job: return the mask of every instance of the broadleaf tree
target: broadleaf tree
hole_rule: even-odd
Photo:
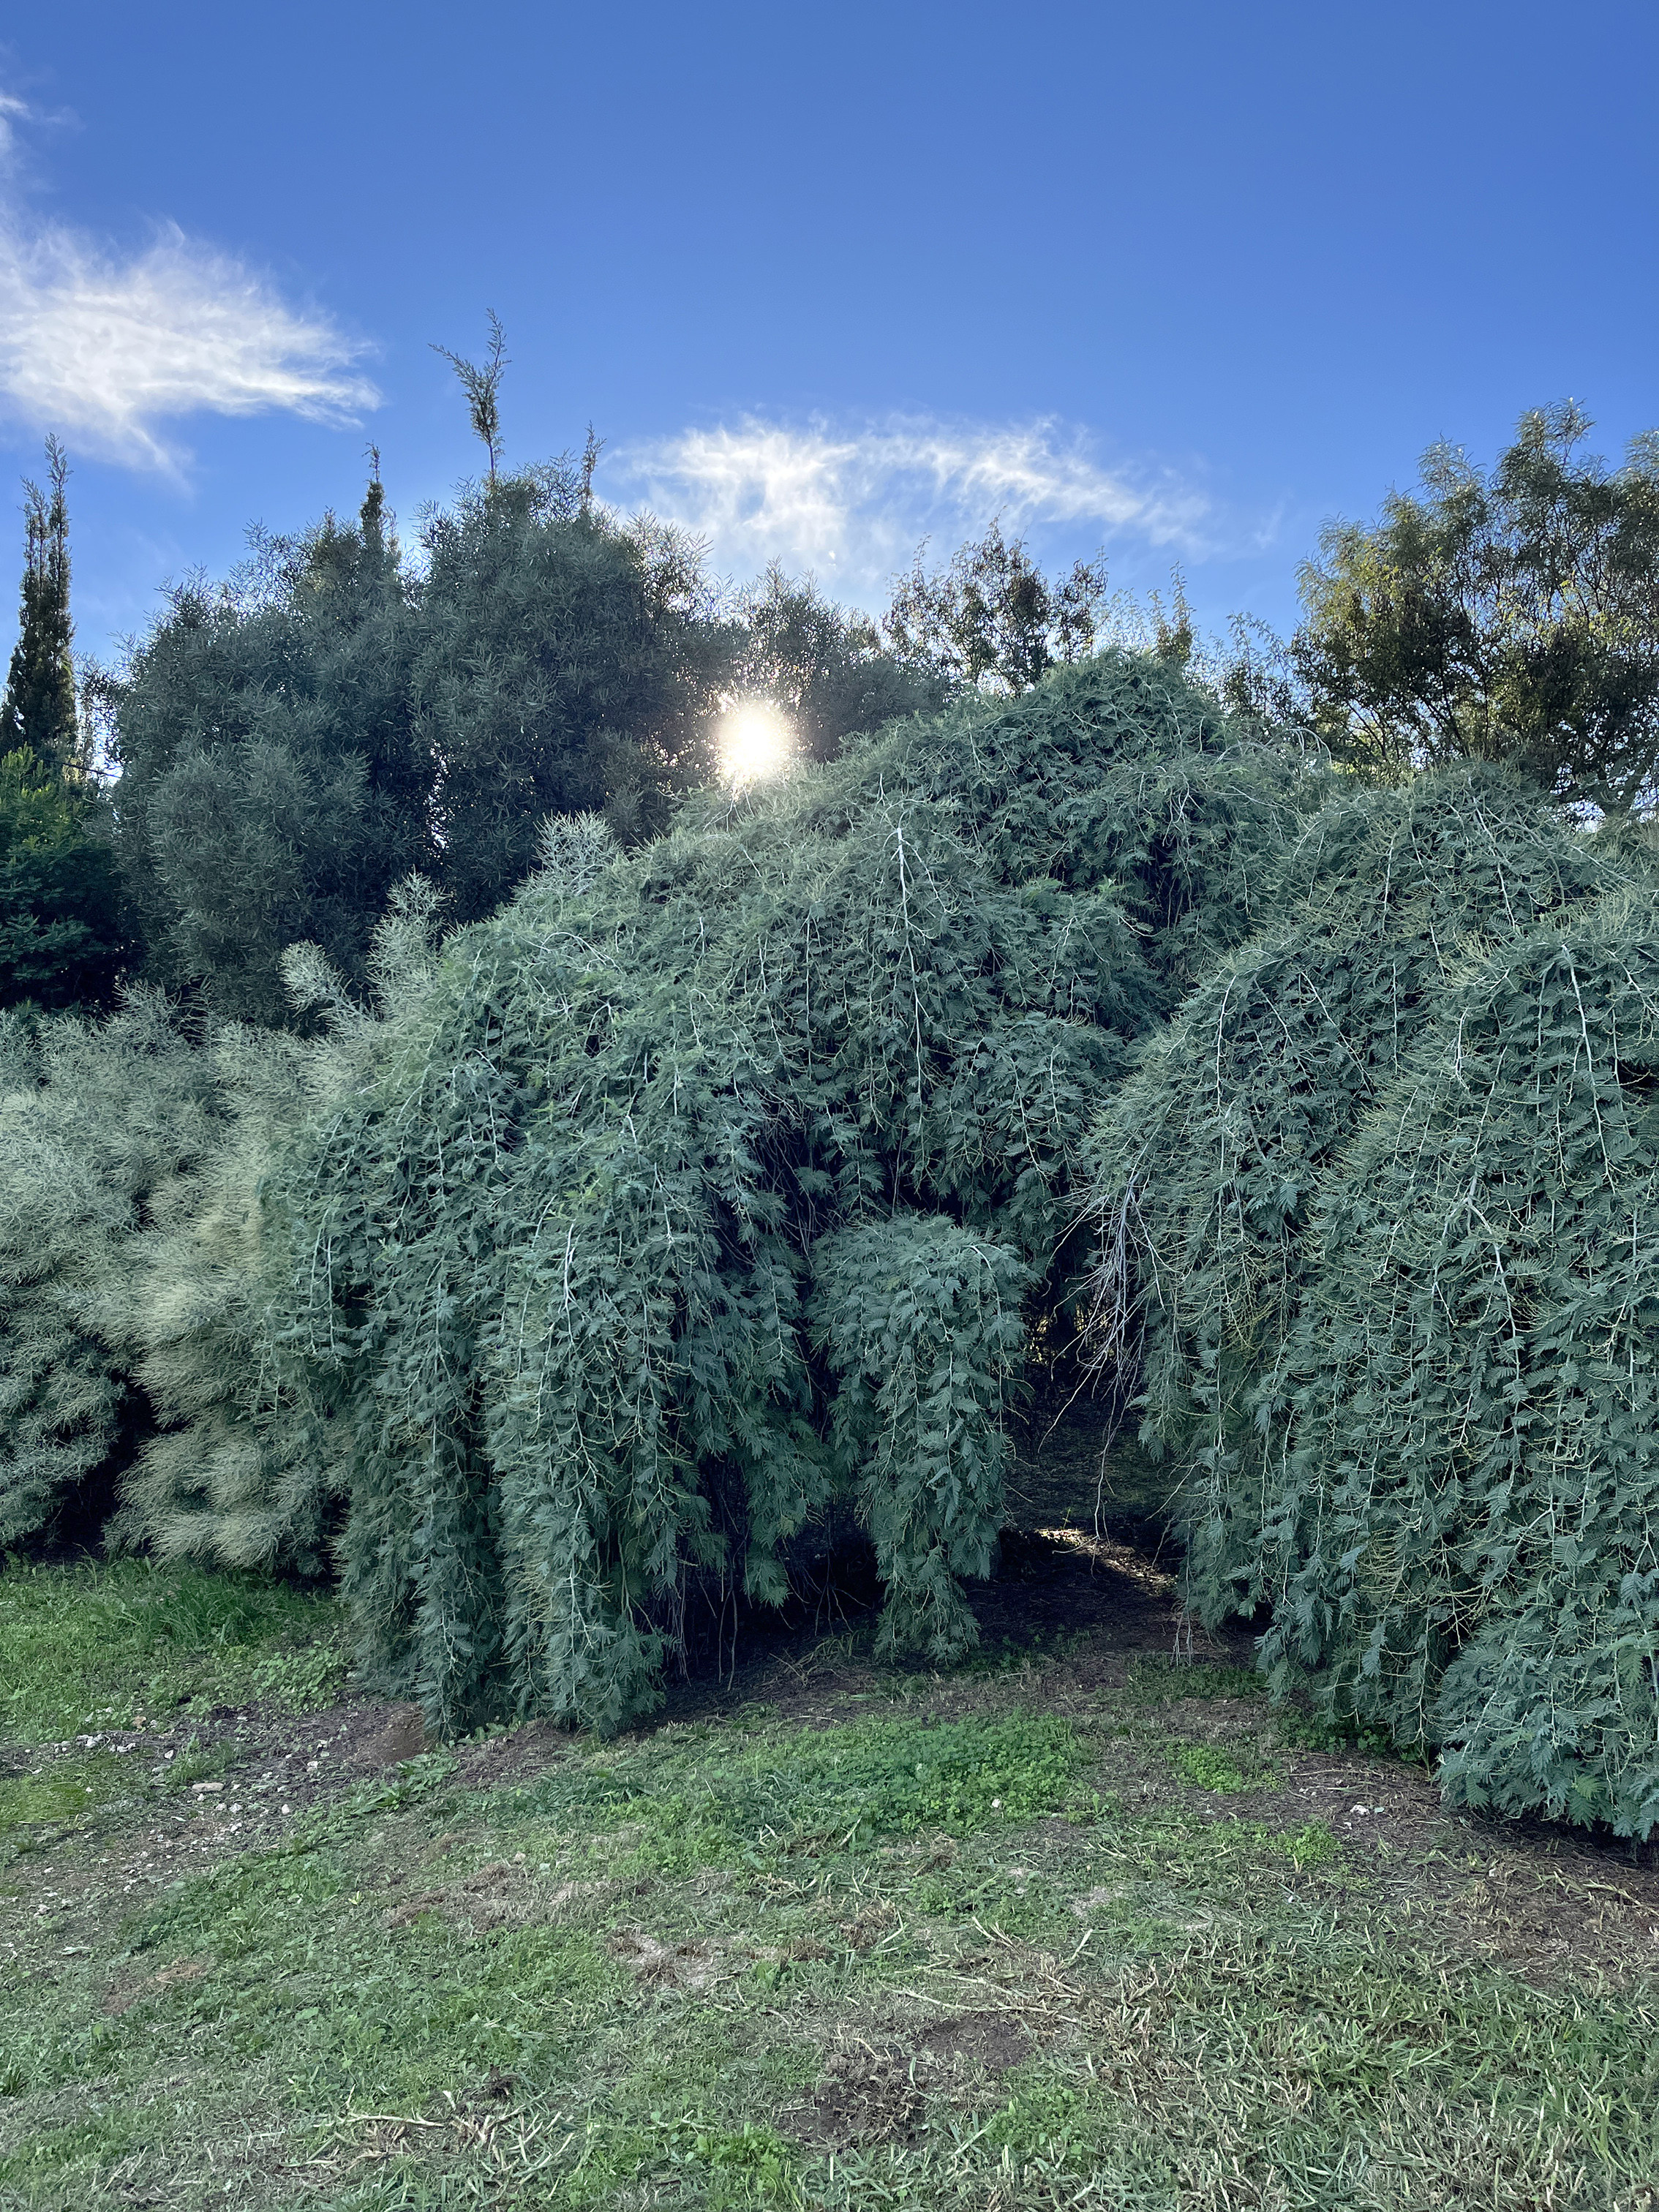
[[[792,579],[774,562],[757,582],[740,594],[734,606],[733,646],[724,681],[732,691],[765,698],[782,710],[804,757],[823,762],[834,757],[849,733],[875,730],[890,720],[941,706],[948,688],[945,678],[887,649],[874,621],[837,606],[821,592],[813,578]]]
[[[884,634],[897,658],[954,690],[982,687],[1015,694],[1033,687],[1051,668],[1086,659],[1094,650],[1107,602],[1104,563],[1079,561],[1063,577],[1047,577],[1020,538],[1005,538],[1000,521],[994,520],[981,537],[958,548],[943,568],[929,570],[923,545],[895,592],[883,622]]]
[[[1291,648],[1316,726],[1336,753],[1385,776],[1451,761],[1487,760],[1520,768],[1554,797],[1620,816],[1659,799],[1659,431],[1635,439],[1617,469],[1583,450],[1590,421],[1570,402],[1524,415],[1513,441],[1486,471],[1458,447],[1438,444],[1425,455],[1418,489],[1389,494],[1376,522],[1332,524],[1300,579],[1306,614]]]

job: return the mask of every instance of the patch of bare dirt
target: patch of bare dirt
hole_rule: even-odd
[[[919,2079],[917,2056],[900,2049],[865,2047],[831,2054],[826,2061],[823,2084],[781,2116],[785,2131],[806,2146],[834,2150],[914,2142],[920,2128],[927,2094]],[[919,2063],[924,2074],[931,2063],[925,2054]]]
[[[164,1994],[168,1989],[199,1979],[208,1970],[209,1962],[200,1959],[175,1962],[140,1980],[113,1985],[105,1996],[104,2010],[110,2014],[119,2014],[143,2002]]]
[[[852,1950],[861,1953],[874,1949],[899,1923],[899,1915],[890,1905],[881,1904],[867,1907],[854,1919],[841,1925],[841,1933]]]
[[[1651,1850],[1536,1821],[1507,1823],[1447,1809],[1426,1771],[1391,1759],[1306,1754],[1291,1759],[1285,1788],[1249,1802],[1249,1814],[1290,1826],[1320,1820],[1330,1828],[1358,1874],[1411,1911],[1420,1909],[1474,1947],[1531,1976],[1589,1969],[1616,1981],[1659,1972],[1659,1867]]]
[[[1482,1943],[1526,1971],[1536,1972],[1593,1965],[1610,1979],[1659,1973],[1659,1871],[1632,1869],[1625,1880],[1614,1879],[1606,1864],[1577,1853],[1552,1861],[1511,1850],[1491,1852],[1462,1891],[1456,1905]]]
[[[916,2030],[890,2032],[878,2039],[866,2038],[828,2054],[820,2085],[782,2116],[782,2126],[799,2141],[815,2148],[836,2149],[916,2141],[927,2100],[942,2095],[977,2103],[1036,2048],[1036,2039],[1022,2020],[1003,2012],[969,2012],[954,2014]]]
[[[412,1759],[430,1747],[424,1716],[420,1707],[411,1703],[393,1705],[386,1709],[383,1725],[364,1733],[353,1749],[354,1764],[372,1771]]]
[[[459,1765],[459,1779],[469,1788],[495,1788],[538,1774],[572,1743],[572,1731],[550,1721],[532,1721],[502,1735],[456,1747]]]

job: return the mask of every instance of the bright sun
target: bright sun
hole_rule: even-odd
[[[720,751],[723,774],[729,783],[740,787],[775,777],[787,767],[794,753],[794,733],[781,715],[769,702],[751,700],[737,702],[722,720],[720,733]]]

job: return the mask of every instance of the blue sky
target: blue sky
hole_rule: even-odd
[[[1607,452],[1655,422],[1658,11],[1634,4],[1117,4],[557,5],[123,6],[58,0],[14,20],[0,56],[0,472],[37,472],[40,435],[55,428],[70,447],[79,642],[95,652],[147,620],[165,578],[237,560],[250,522],[289,530],[361,497],[366,445],[378,442],[393,506],[407,518],[475,466],[459,390],[428,342],[478,351],[487,307],[501,313],[513,360],[502,395],[509,457],[529,460],[580,443],[590,418],[608,443],[599,486],[621,506],[645,500],[706,533],[718,571],[741,578],[773,555],[868,605],[925,532],[941,552],[998,512],[1052,561],[1104,549],[1116,585],[1144,591],[1180,562],[1207,623],[1238,608],[1292,621],[1296,566],[1332,514],[1365,514],[1438,436],[1488,457],[1526,406],[1571,394],[1589,406]]]

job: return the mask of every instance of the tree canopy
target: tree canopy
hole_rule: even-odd
[[[1020,538],[1008,540],[994,519],[981,538],[958,548],[941,570],[927,569],[925,546],[917,552],[910,573],[900,581],[884,620],[883,629],[899,659],[952,690],[989,683],[993,688],[1018,693],[1036,684],[1049,669],[1084,659],[1094,651],[1107,593],[1103,562],[1079,561],[1060,580],[1048,578]]]
[[[1376,524],[1333,524],[1301,577],[1306,617],[1292,644],[1316,727],[1338,754],[1385,774],[1463,759],[1504,763],[1521,769],[1553,796],[1620,815],[1659,796],[1659,432],[1637,438],[1617,470],[1583,451],[1590,422],[1570,403],[1525,415],[1513,442],[1485,472],[1459,448],[1440,444],[1424,456],[1420,489],[1389,495]]]
[[[876,623],[840,608],[824,596],[812,580],[791,580],[775,562],[758,582],[739,595],[733,610],[733,647],[723,682],[726,690],[769,701],[782,708],[803,755],[819,763],[834,758],[849,734],[877,730],[891,720],[942,706],[951,688],[945,678],[900,659],[884,647]]]
[[[121,776],[114,794],[118,848],[153,981],[198,989],[224,1015],[274,1024],[289,1018],[279,974],[285,945],[312,941],[347,975],[361,978],[394,884],[416,871],[438,889],[452,923],[482,918],[534,866],[541,824],[551,815],[598,811],[625,844],[659,832],[678,799],[714,770],[714,731],[724,699],[754,690],[787,708],[810,755],[829,757],[848,733],[941,702],[941,684],[899,664],[867,624],[776,573],[730,605],[708,583],[698,548],[649,517],[622,521],[592,501],[586,468],[557,464],[498,475],[423,523],[417,561],[404,558],[389,528],[378,480],[352,525],[329,519],[301,539],[261,541],[249,566],[223,585],[184,584],[124,672],[99,681]]]
[[[223,586],[182,586],[124,674],[104,681],[121,777],[114,797],[120,854],[148,947],[147,973],[168,986],[197,985],[223,1013],[270,1023],[284,1018],[280,956],[292,942],[316,942],[346,973],[360,976],[393,885],[415,869],[439,885],[459,921],[488,913],[532,863],[539,821],[560,809],[610,807],[634,830],[651,827],[665,790],[694,779],[704,764],[696,745],[712,691],[712,642],[697,604],[696,568],[672,538],[627,530],[584,508],[571,471],[553,468],[507,477],[430,520],[423,538],[424,568],[411,569],[388,534],[378,483],[351,526],[328,520],[302,540],[267,542],[251,568]]]

